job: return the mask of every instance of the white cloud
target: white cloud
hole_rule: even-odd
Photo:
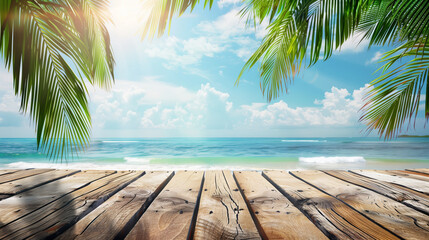
[[[158,76],[152,76],[150,77],[146,77],[142,80],[138,81],[116,80],[115,86],[110,91],[94,88],[94,90],[91,94],[91,100],[96,103],[106,102],[105,101],[114,97],[118,98],[122,103],[131,104],[156,104],[160,102],[170,104],[170,103],[185,102],[192,100],[195,95],[183,86],[179,86],[164,82],[158,80]]]
[[[91,94],[93,113],[93,122],[95,127],[104,129],[115,128],[130,128],[130,126],[137,128],[174,129],[190,128],[195,129],[217,128],[220,125],[228,124],[228,118],[227,114],[233,110],[233,104],[229,99],[229,94],[218,90],[213,87],[208,83],[202,85],[198,91],[191,91],[183,87],[159,81],[154,77],[149,77],[140,82],[124,81],[118,80],[112,91],[108,92],[100,90],[95,91]]]
[[[266,33],[266,28],[268,25],[268,20],[264,20],[261,24],[254,27],[246,26],[245,20],[240,17],[239,8],[235,8],[213,21],[204,21],[198,24],[195,30],[199,35],[199,37],[182,40],[174,36],[170,36],[151,44],[147,45],[145,52],[149,57],[163,59],[166,63],[163,65],[168,69],[173,69],[176,67],[181,67],[187,70],[191,73],[204,77],[204,74],[196,70],[193,65],[197,64],[205,57],[213,57],[218,53],[226,51],[232,52],[241,58],[246,59],[253,53],[259,45],[261,39]]]
[[[146,48],[145,52],[149,57],[156,58],[160,58],[165,60],[169,63],[164,65],[164,66],[169,69],[179,66],[185,67],[191,65],[198,63],[203,57],[213,57],[215,53],[223,51],[225,47],[222,47],[218,44],[212,41],[212,39],[205,37],[191,38],[187,40],[181,40],[173,36],[171,36],[162,41],[156,44],[150,45]]]
[[[217,90],[208,83],[201,85],[200,89],[195,94],[195,99],[186,103],[181,104],[177,104],[173,107],[162,104],[158,104],[145,110],[140,122],[142,127],[147,128],[176,129],[211,129],[222,128],[229,124],[228,118],[229,118],[228,114],[231,110],[233,105],[229,100],[229,94]]]
[[[371,64],[379,61],[383,55],[383,53],[379,51],[377,51],[371,59],[364,64],[369,65]]]
[[[217,3],[219,7],[219,8],[223,9],[222,8],[229,5],[235,5],[235,4],[243,2],[243,0],[219,0]]]
[[[366,39],[362,39],[363,35],[364,34],[357,34],[355,35],[350,37],[341,45],[341,49],[338,51],[336,51],[336,54],[347,53],[358,53],[363,51],[367,49],[369,44],[369,40],[365,38]]]
[[[335,87],[332,87],[330,92],[325,92],[325,98],[321,100],[315,100],[315,105],[321,105],[321,107],[300,107],[292,108],[285,101],[280,101],[272,104],[256,103],[249,105],[241,105],[242,110],[247,116],[245,124],[253,126],[277,127],[292,126],[332,126],[341,125],[345,126],[356,125],[358,118],[358,111],[362,105],[362,98],[369,85],[367,85],[357,90],[354,90],[352,94],[347,89],[339,89]]]
[[[13,78],[12,73],[8,72],[6,68],[5,70],[3,63],[0,67],[0,91],[5,91],[12,92],[13,88]]]
[[[6,92],[2,97],[0,101],[0,112],[9,112],[18,113],[20,108],[20,103],[18,98],[10,91],[11,92]]]
[[[182,86],[179,86],[159,81],[155,75],[151,77],[146,77],[140,81],[135,81],[117,80],[115,85],[111,91],[106,91],[96,88],[91,92],[91,105],[93,109],[93,122],[96,127],[104,128],[108,128],[113,126],[118,127],[126,127],[126,125],[138,125],[138,119],[142,116],[138,115],[143,112],[147,107],[159,104],[170,105],[187,103],[195,98],[195,93],[190,91]]]
[[[0,104],[0,112],[13,112],[17,113],[19,112],[20,102],[18,98],[15,95],[13,91],[13,78],[12,73],[8,72],[4,67],[1,67],[0,72],[0,97],[1,95]]]

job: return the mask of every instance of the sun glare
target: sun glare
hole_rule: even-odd
[[[138,34],[142,26],[144,20],[148,13],[144,8],[143,4],[144,0],[126,0],[128,1],[120,0],[111,0],[110,6],[110,10],[112,18],[114,31],[116,31],[121,34],[125,34],[129,36],[134,36]]]

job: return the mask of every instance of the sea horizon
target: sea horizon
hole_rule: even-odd
[[[284,169],[291,170],[316,169],[390,169],[423,168],[429,167],[429,158],[426,153],[429,143],[429,138],[400,138],[388,141],[374,137],[321,137],[317,138],[301,137],[273,138],[263,137],[163,137],[151,138],[97,138],[93,139],[88,149],[77,157],[70,158],[66,161],[57,161],[50,159],[36,149],[36,138],[0,138],[0,168],[46,168],[69,169],[138,170],[212,170],[216,169],[249,170]]]

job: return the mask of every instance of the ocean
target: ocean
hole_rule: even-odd
[[[429,138],[400,138],[396,140],[386,142],[377,138],[153,138],[131,139],[94,139],[88,149],[77,157],[62,162],[48,159],[44,154],[37,151],[35,139],[21,139],[2,138],[0,142],[0,168],[53,168],[92,169],[114,169],[119,170],[138,169],[151,170],[210,169],[255,170],[270,169],[393,169],[418,168],[429,168]]]

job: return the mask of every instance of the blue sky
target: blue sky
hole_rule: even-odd
[[[269,103],[260,93],[257,67],[245,73],[237,88],[233,85],[245,61],[257,47],[265,33],[266,22],[256,28],[246,28],[244,22],[236,15],[240,8],[237,0],[221,0],[215,3],[211,12],[198,6],[195,11],[174,19],[170,34],[158,39],[141,41],[137,31],[142,26],[138,16],[143,12],[138,0],[123,1],[113,0],[111,6],[115,25],[109,25],[116,62],[116,85],[109,91],[90,87],[93,124],[92,136],[96,138],[111,137],[328,137],[347,137],[364,136],[365,126],[358,122],[365,86],[379,74],[374,72],[380,65],[376,63],[382,53],[389,48],[374,47],[368,50],[366,40],[359,44],[351,40],[344,45],[341,52],[337,52],[326,62],[321,61],[309,69],[303,71],[289,88],[289,92]],[[19,100],[13,95],[11,75],[3,66],[0,70],[0,137],[34,137],[34,130],[29,118],[19,113]],[[416,130],[407,131],[411,134],[429,134],[428,129],[424,129],[424,120],[421,116],[417,121]]]

